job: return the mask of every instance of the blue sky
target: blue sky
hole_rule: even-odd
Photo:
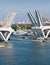
[[[0,20],[4,20],[8,12],[12,12],[12,11],[17,13],[16,18],[15,16],[15,21],[21,21],[25,20],[26,22],[27,18],[28,20],[27,13],[29,10],[33,13],[34,16],[34,10],[37,9],[39,10],[43,18],[44,17],[50,18],[50,0],[0,0]]]

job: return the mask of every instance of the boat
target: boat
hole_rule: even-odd
[[[29,35],[27,36],[34,35],[33,31],[32,30],[28,30],[27,35]]]
[[[0,48],[4,48],[6,46],[0,45]]]
[[[27,32],[23,30],[20,29],[16,31],[12,34],[17,35],[27,35]]]

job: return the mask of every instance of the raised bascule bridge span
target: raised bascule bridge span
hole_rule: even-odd
[[[32,12],[29,12],[27,13],[29,18],[31,21],[33,26],[32,27],[33,32],[35,32],[36,36],[36,37],[40,39],[40,38],[47,39],[50,33],[50,26],[46,25],[47,26],[42,25],[43,20],[42,19],[38,10],[35,10],[36,20],[34,18],[31,13]],[[47,32],[46,33],[46,31],[47,31]]]
[[[4,24],[3,24],[1,28],[0,26],[0,38],[5,41],[9,41],[8,40],[10,36],[14,31],[11,27],[12,23],[13,20],[16,15],[16,13],[12,12],[11,13],[7,15],[6,19],[4,20]]]

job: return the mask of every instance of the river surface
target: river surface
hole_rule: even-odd
[[[0,48],[0,65],[50,65],[50,40],[44,42],[36,41],[37,40],[34,41],[30,39],[24,38],[26,39],[16,40],[18,41],[14,40],[11,40],[6,43],[4,42],[0,42],[0,46],[1,44],[4,45],[4,48]]]

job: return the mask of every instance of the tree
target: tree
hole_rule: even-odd
[[[12,30],[13,28],[16,32],[17,26],[16,24],[12,24],[11,28],[12,26]]]

